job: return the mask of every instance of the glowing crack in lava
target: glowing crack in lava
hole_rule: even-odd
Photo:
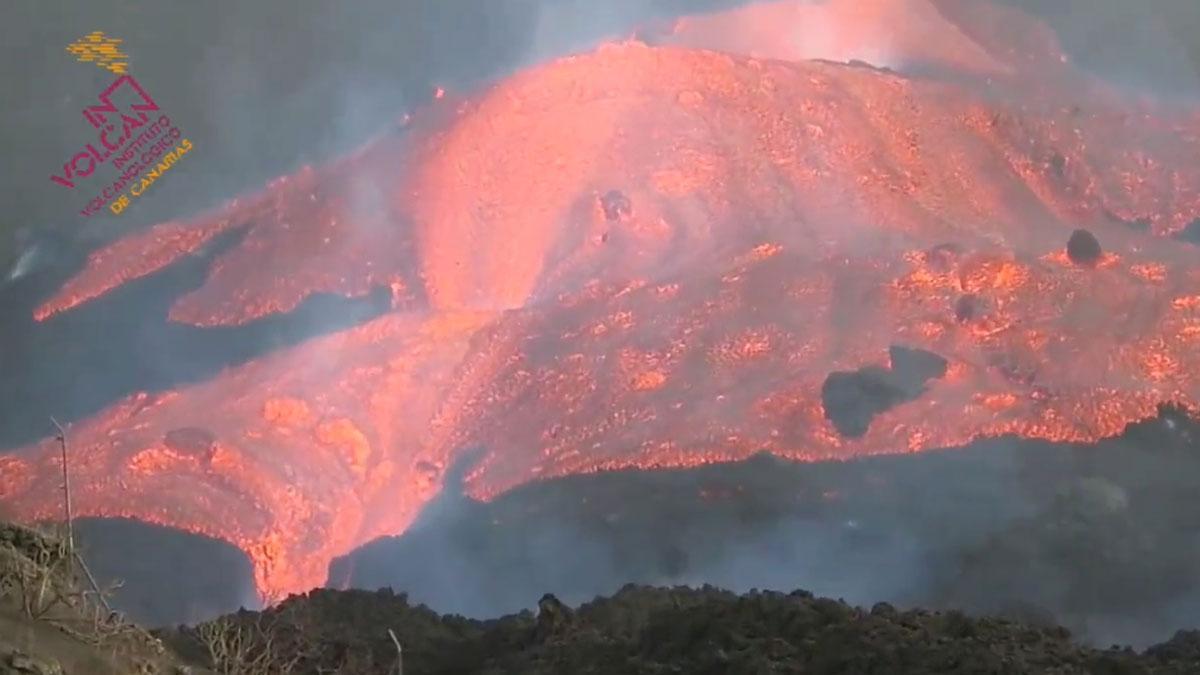
[[[208,216],[156,226],[108,246],[37,313],[47,319],[196,250],[225,229],[246,229],[243,243],[218,257],[207,284],[176,302],[170,318],[200,325],[236,324],[290,309],[314,291],[359,295],[381,284],[393,290],[394,312],[359,327],[307,342],[170,393],[138,395],[72,427],[79,514],[132,517],[223,538],[243,548],[254,561],[259,589],[269,600],[322,583],[329,560],[379,535],[401,532],[439,489],[447,466],[473,445],[486,450],[465,480],[470,495],[487,499],[528,480],[625,467],[681,467],[769,452],[799,460],[840,459],[958,445],[988,435],[1089,441],[1114,434],[1167,401],[1194,408],[1200,399],[1200,265],[1195,250],[1170,238],[1200,214],[1200,113],[1131,100],[1069,68],[1041,25],[981,2],[922,4],[921,30],[954,30],[950,52],[919,54],[929,70],[903,74],[855,64],[756,58],[699,48],[697,35],[677,26],[666,45],[616,44],[528,69],[465,101],[440,100],[407,129],[327,168],[306,170]],[[895,346],[930,352],[946,362],[934,379],[877,410],[861,433],[841,434],[821,400],[829,376],[869,367],[896,373]],[[25,519],[57,517],[55,445],[49,441],[0,457],[0,499]],[[1044,71],[983,35],[980,24],[1023,24],[1022,38]],[[1094,232],[1104,249],[1097,260],[1076,262],[1067,255],[1066,242],[1080,226]],[[756,27],[777,5],[745,8],[739,20]]]

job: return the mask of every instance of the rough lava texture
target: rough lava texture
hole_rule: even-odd
[[[449,96],[354,156],[286,178],[210,214],[155,226],[95,252],[84,269],[37,311],[46,320],[202,248],[222,231],[245,230],[243,243],[218,257],[206,284],[176,302],[170,319],[206,326],[239,324],[291,308],[317,291],[357,296],[381,285],[392,290],[393,313],[336,335],[321,337],[176,391],[134,396],[72,427],[79,515],[127,516],[226,539],[248,552],[267,600],[321,584],[329,560],[381,534],[402,531],[438,490],[447,467],[473,446],[487,449],[465,480],[469,495],[486,499],[530,480],[617,468],[684,466],[744,458],[763,450],[795,460],[839,459],[953,446],[998,434],[1089,442],[1114,434],[1168,402],[1193,410],[1200,401],[1200,270],[1194,250],[1170,238],[1200,216],[1200,112],[1128,97],[1072,69],[1046,28],[1018,13],[979,2],[894,3],[749,5],[716,44],[700,16],[649,42],[613,44],[530,68],[462,100]],[[946,362],[945,372],[910,399],[875,413],[859,435],[840,434],[821,402],[829,374],[884,366],[896,347],[928,351]],[[784,51],[754,57],[737,52],[764,29],[790,45],[788,10],[841,27],[851,45],[870,44],[883,25],[893,27],[889,63],[838,63]],[[56,517],[57,446],[49,440],[0,457],[0,503],[28,521]],[[1073,264],[1066,243],[1080,227],[1092,233],[1103,251],[1091,266]],[[999,25],[1015,42],[1001,45],[987,28]],[[843,59],[852,52],[830,45],[824,55]]]

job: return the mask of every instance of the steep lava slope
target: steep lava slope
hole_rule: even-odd
[[[684,466],[767,451],[806,460],[932,449],[1000,433],[1087,441],[1114,434],[1168,400],[1193,408],[1200,400],[1200,269],[1193,249],[1168,239],[1200,214],[1200,114],[1130,101],[1070,70],[1040,26],[1027,24],[1020,58],[980,35],[980,19],[1022,22],[982,3],[928,4],[920,30],[953,30],[955,49],[914,59],[941,68],[921,76],[822,61],[766,60],[697,48],[704,35],[677,26],[666,45],[618,44],[528,69],[463,102],[444,101],[400,133],[324,169],[307,169],[209,216],[156,226],[95,253],[87,268],[37,312],[46,319],[196,250],[222,230],[246,228],[243,244],[220,256],[206,285],[176,302],[170,318],[200,325],[237,324],[287,309],[317,290],[357,296],[380,284],[392,288],[396,312],[357,328],[306,343],[174,392],[133,397],[73,427],[78,514],[125,515],[223,538],[247,550],[268,599],[320,584],[330,559],[380,534],[402,530],[439,488],[445,469],[463,448],[482,444],[487,453],[466,479],[469,492],[484,498],[535,478],[631,466]],[[863,396],[897,396],[880,374],[906,368],[888,357],[893,344],[929,351],[945,360],[944,372],[881,408],[860,434],[838,428],[823,403],[829,375],[876,367],[861,385]],[[0,458],[0,500],[27,519],[56,517],[57,446],[49,441]],[[1074,263],[1063,249],[1074,228],[1094,231],[1106,251],[1091,263]],[[774,5],[744,10],[755,27]]]

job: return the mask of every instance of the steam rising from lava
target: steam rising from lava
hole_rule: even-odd
[[[883,67],[952,63],[960,69],[988,74],[1007,72],[1009,68],[942,15],[935,3],[927,0],[900,3],[889,0],[832,0],[822,3],[782,1],[757,4],[752,10],[741,9],[681,18],[664,39],[670,43],[711,48],[762,58],[789,60],[823,59],[843,62],[860,61]]]
[[[763,449],[796,460],[840,459],[951,446],[1006,433],[1060,440],[1093,440],[1117,433],[1167,401],[1194,408],[1200,400],[1200,270],[1193,252],[1168,239],[1200,214],[1200,114],[1127,101],[1066,65],[1047,30],[1020,15],[975,2],[924,4],[891,44],[897,64],[920,63],[923,75],[807,59],[812,51],[737,54],[749,41],[728,31],[714,44],[710,18],[684,20],[658,47],[629,41],[530,68],[464,101],[444,99],[399,133],[329,167],[305,170],[207,216],[155,226],[94,253],[87,267],[37,312],[44,320],[171,263],[229,229],[246,228],[244,243],[219,257],[205,286],[177,301],[170,318],[203,326],[237,324],[293,308],[312,292],[361,295],[380,285],[391,288],[395,312],[343,333],[322,337],[165,395],[137,395],[76,426],[78,510],[86,515],[125,515],[223,538],[243,548],[255,562],[258,586],[268,599],[322,583],[328,560],[375,537],[407,528],[464,447],[487,448],[465,481],[468,494],[486,499],[529,480],[626,467],[682,466],[747,457]],[[893,345],[930,351],[948,364],[917,398],[878,412],[860,437],[844,437],[826,416],[820,393],[829,373],[886,365]],[[28,519],[55,517],[56,453],[49,441],[0,458],[0,498]],[[749,7],[724,18],[754,36],[789,12],[845,26],[849,37],[865,35],[862,11],[897,29],[893,4],[833,2],[823,10],[789,3]],[[1106,252],[1093,268],[1073,264],[1064,247],[1081,225],[1095,234]],[[984,28],[999,21],[1024,27],[1019,51],[995,43]],[[1123,224],[1145,219],[1147,231]]]

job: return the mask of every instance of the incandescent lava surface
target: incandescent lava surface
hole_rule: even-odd
[[[243,242],[217,258],[206,284],[176,301],[170,319],[204,326],[237,324],[291,309],[313,292],[361,295],[380,285],[392,289],[394,312],[355,328],[304,343],[171,393],[136,395],[71,428],[79,514],[132,517],[231,540],[254,560],[259,589],[269,600],[322,583],[329,560],[375,537],[403,530],[440,488],[445,469],[468,447],[485,448],[465,480],[469,494],[486,499],[529,480],[616,468],[688,466],[769,452],[802,461],[943,448],[1002,434],[1082,442],[1112,436],[1169,401],[1193,409],[1200,401],[1200,261],[1197,251],[1170,238],[1200,215],[1200,112],[1131,99],[1072,70],[1044,26],[981,2],[861,3],[873,21],[899,27],[888,51],[896,70],[806,58],[821,55],[782,34],[769,55],[739,55],[745,31],[788,30],[787,11],[843,24],[863,17],[839,0],[822,12],[791,2],[748,7],[724,18],[735,28],[713,37],[710,17],[688,18],[654,41],[615,44],[529,68],[465,100],[443,99],[400,131],[329,167],[305,170],[205,216],[156,226],[105,247],[36,314],[46,320],[195,251],[225,230],[245,229]],[[822,403],[827,380],[838,372],[902,373],[896,354],[924,353],[939,364],[936,375],[887,392],[854,433],[840,432]],[[57,453],[49,440],[0,457],[0,502],[28,520],[56,517]],[[1068,239],[1084,226],[1103,248],[1084,266],[1068,255]],[[1015,47],[985,36],[988,23],[1024,26]],[[850,46],[871,43],[870,26],[845,24]],[[827,56],[863,55],[842,44]]]

